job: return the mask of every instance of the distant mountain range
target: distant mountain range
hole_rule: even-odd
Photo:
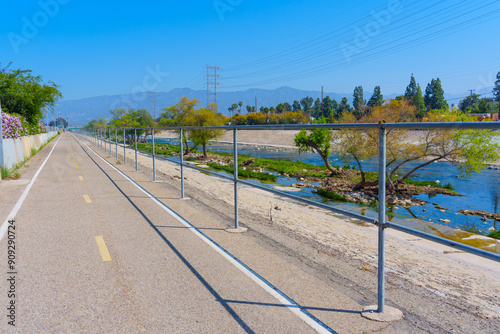
[[[56,107],[56,111],[57,117],[62,117],[68,120],[71,126],[78,126],[87,124],[90,120],[102,118],[110,120],[110,109],[119,108],[147,109],[153,116],[153,110],[150,111],[148,93],[134,94],[110,95],[74,100],[60,101]],[[242,112],[246,112],[246,105],[255,106],[255,100],[257,97],[257,106],[259,110],[261,106],[269,107],[286,102],[292,104],[294,100],[300,100],[308,96],[316,99],[321,97],[321,91],[312,91],[300,90],[288,87],[281,87],[273,90],[259,89],[249,89],[245,91],[229,92],[221,92],[217,93],[219,107],[219,111],[225,115],[229,115],[228,108],[234,103],[243,102]],[[180,89],[175,89],[168,92],[158,92],[155,114],[158,118],[164,107],[168,107],[177,103],[181,97],[195,98],[200,100],[200,106],[205,106],[207,99],[206,91],[202,90],[193,90],[189,88],[184,88]],[[340,102],[344,96],[348,98],[351,104],[352,98],[352,93],[337,93],[325,92],[324,95],[336,100]],[[445,95],[449,102],[458,104],[459,100],[457,98],[468,94],[457,95],[459,96]],[[372,92],[365,92],[365,99],[369,99]],[[384,95],[384,98],[394,98],[396,94]]]

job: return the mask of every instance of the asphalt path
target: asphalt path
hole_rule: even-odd
[[[11,333],[302,333],[328,332],[349,333],[378,332],[422,332],[408,322],[384,323],[374,322],[361,317],[360,313],[364,305],[347,290],[340,289],[316,269],[248,234],[231,234],[224,230],[231,225],[231,213],[221,213],[196,201],[179,199],[179,191],[161,182],[151,182],[150,177],[116,161],[97,148],[68,133],[64,133],[33,158],[20,180],[7,182],[0,187],[0,219],[14,218],[15,232],[15,298],[6,298],[10,283],[4,278],[0,286],[3,306],[15,300],[15,327],[8,324],[9,318],[1,316],[0,332]],[[19,200],[39,169],[39,175],[20,205]],[[356,293],[369,295],[376,282],[366,282],[366,289]],[[2,237],[2,251],[8,247],[9,235]],[[13,217],[8,216],[17,203],[19,209]],[[5,316],[10,312],[4,307]]]

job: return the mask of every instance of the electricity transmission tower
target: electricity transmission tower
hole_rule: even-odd
[[[149,107],[150,115],[152,112],[154,122],[156,122],[156,114],[157,96],[157,92],[150,92],[149,90],[148,95],[149,103]]]
[[[215,107],[216,112],[218,110],[217,87],[217,86],[221,84],[217,81],[220,76],[217,72],[221,70],[219,67],[215,66],[210,66],[206,65],[206,69],[207,73],[206,75],[207,79],[207,107],[210,107],[211,102]]]

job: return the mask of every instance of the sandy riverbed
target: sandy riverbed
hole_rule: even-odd
[[[471,306],[481,316],[500,318],[500,265],[496,262],[454,250],[454,249],[389,229],[386,234],[386,267],[389,278],[400,279],[425,289],[449,300],[450,303],[461,305],[467,309]],[[320,245],[321,252],[343,254],[359,265],[361,270],[377,271],[377,228],[373,226],[366,226],[352,219],[323,210],[280,198],[270,193],[246,186],[240,186],[240,210],[268,220],[272,219],[273,224],[293,232],[299,238],[306,238]],[[185,175],[188,183],[197,189],[201,197],[215,197],[231,206],[233,202],[233,184],[194,170],[186,170]],[[259,131],[259,136],[241,131],[238,138],[243,142],[271,145],[289,146],[295,133],[283,133],[276,137],[276,132]],[[169,162],[157,160],[157,170],[168,178],[179,177],[179,167]],[[151,157],[139,156],[139,163],[148,169],[152,169]],[[129,161],[133,161],[133,150],[127,153]],[[164,133],[157,137],[165,138],[171,136]],[[271,209],[277,206],[280,210]]]

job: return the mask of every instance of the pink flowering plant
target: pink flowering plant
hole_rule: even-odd
[[[27,122],[25,118],[21,116],[17,115],[13,115],[2,112],[1,114],[2,124],[2,138],[7,139],[14,139],[35,134],[46,133],[46,127],[42,122],[38,122],[38,124],[33,125]]]
[[[12,139],[21,138],[23,130],[21,118],[19,116],[11,115],[3,112],[1,113],[2,129],[2,139]]]

